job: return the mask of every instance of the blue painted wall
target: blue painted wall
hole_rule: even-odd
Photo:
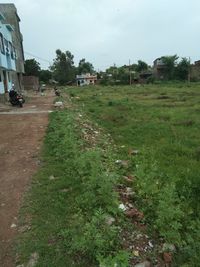
[[[12,47],[12,36],[11,34],[12,28],[10,25],[6,24],[4,24],[4,21],[2,16],[0,16],[0,33],[2,34],[3,38],[3,43],[2,43],[0,39],[0,94],[2,94],[5,92],[4,83],[4,78],[3,71],[4,71],[6,78],[7,89],[10,90],[12,87],[12,75],[16,70],[15,59],[16,61],[16,56]],[[1,50],[2,44],[4,48],[3,50],[5,51],[1,51]]]

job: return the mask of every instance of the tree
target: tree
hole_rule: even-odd
[[[75,72],[74,61],[73,62],[74,57],[71,53],[70,51],[63,52],[59,49],[57,49],[56,52],[56,57],[52,66],[51,69],[53,73],[53,77],[62,85],[74,80],[75,76]]]
[[[136,70],[137,72],[141,72],[147,70],[148,68],[148,64],[145,62],[141,60],[138,60],[138,65],[137,63]]]
[[[180,62],[178,64],[176,68],[176,77],[181,80],[187,80],[188,78],[189,71],[190,67],[190,60],[188,60],[188,59],[184,57],[185,58],[182,58]]]
[[[94,68],[92,64],[90,62],[86,62],[86,61],[84,58],[79,61],[78,70],[78,74],[84,74],[88,73],[92,74],[94,72]]]
[[[162,60],[165,65],[165,77],[170,80],[174,79],[175,77],[175,70],[177,63],[177,61],[179,57],[176,55],[172,55],[174,56],[164,56],[163,55]]]
[[[45,83],[47,83],[52,77],[52,72],[49,70],[41,70],[39,74],[39,77],[40,81],[41,81]]]
[[[25,71],[25,75],[28,76],[39,76],[40,68],[40,63],[39,63],[34,59],[27,59],[29,60],[25,60],[25,65],[24,63]]]

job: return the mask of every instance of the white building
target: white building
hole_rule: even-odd
[[[76,78],[77,86],[92,85],[96,84],[97,80],[97,75],[92,75],[89,73],[86,74],[76,75]]]
[[[3,94],[7,92],[12,88],[13,78],[13,74],[15,73],[16,69],[16,63],[15,65],[16,55],[15,48],[14,48],[12,40],[12,33],[13,29],[11,25],[5,23],[5,18],[1,12],[0,15],[0,94]]]

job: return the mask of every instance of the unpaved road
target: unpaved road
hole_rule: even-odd
[[[34,95],[29,99],[28,103],[25,103],[23,108],[15,107],[4,107],[0,106],[0,267],[14,267],[14,260],[15,255],[12,250],[13,241],[17,233],[18,229],[17,227],[18,223],[17,217],[23,196],[30,183],[32,175],[36,172],[39,166],[39,162],[38,158],[42,142],[48,122],[48,115],[52,107],[54,96],[52,92],[48,91],[46,96]]]

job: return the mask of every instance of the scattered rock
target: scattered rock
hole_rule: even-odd
[[[39,254],[35,252],[36,253],[32,253],[29,261],[26,266],[27,267],[34,267],[37,263],[39,258]]]
[[[54,107],[63,107],[63,102],[61,101],[57,101],[59,102],[55,102]]]
[[[148,244],[150,248],[153,248],[154,246],[150,240],[148,243]]]
[[[115,222],[115,218],[111,217],[107,217],[106,219],[106,223],[107,225],[111,225]]]
[[[131,196],[135,194],[132,189],[133,188],[127,187],[126,190],[126,194],[127,196]]]
[[[126,212],[126,216],[130,218],[135,218],[140,219],[140,220],[144,218],[144,214],[136,209],[137,208],[133,208],[127,211]]]
[[[66,188],[61,190],[60,191],[60,192],[64,192],[65,193],[70,191],[71,190]]]
[[[175,252],[176,250],[176,249],[175,245],[167,243],[164,243],[162,248],[162,252]]]
[[[129,155],[138,155],[139,151],[137,150],[129,150]]]
[[[135,250],[134,249],[133,254],[134,256],[139,257],[139,251]]]
[[[18,229],[19,234],[20,233],[23,233],[28,231],[32,228],[31,227],[30,225],[25,225],[21,227]]]
[[[52,174],[49,178],[49,180],[55,180],[54,174],[53,176]]]
[[[124,180],[129,183],[132,183],[134,179],[134,177],[130,175],[126,176],[123,176]]]
[[[127,168],[129,164],[129,161],[125,160],[117,160],[114,162],[122,167]]]
[[[13,223],[11,226],[11,228],[16,228],[17,226],[17,225]]]
[[[123,203],[119,205],[119,209],[123,210],[124,211],[128,210],[127,209],[127,208]]]
[[[164,252],[163,255],[163,260],[166,261],[164,262],[168,264],[172,262],[172,254],[168,252]]]
[[[135,267],[151,267],[151,263],[148,261],[144,261],[144,262],[136,264]]]

